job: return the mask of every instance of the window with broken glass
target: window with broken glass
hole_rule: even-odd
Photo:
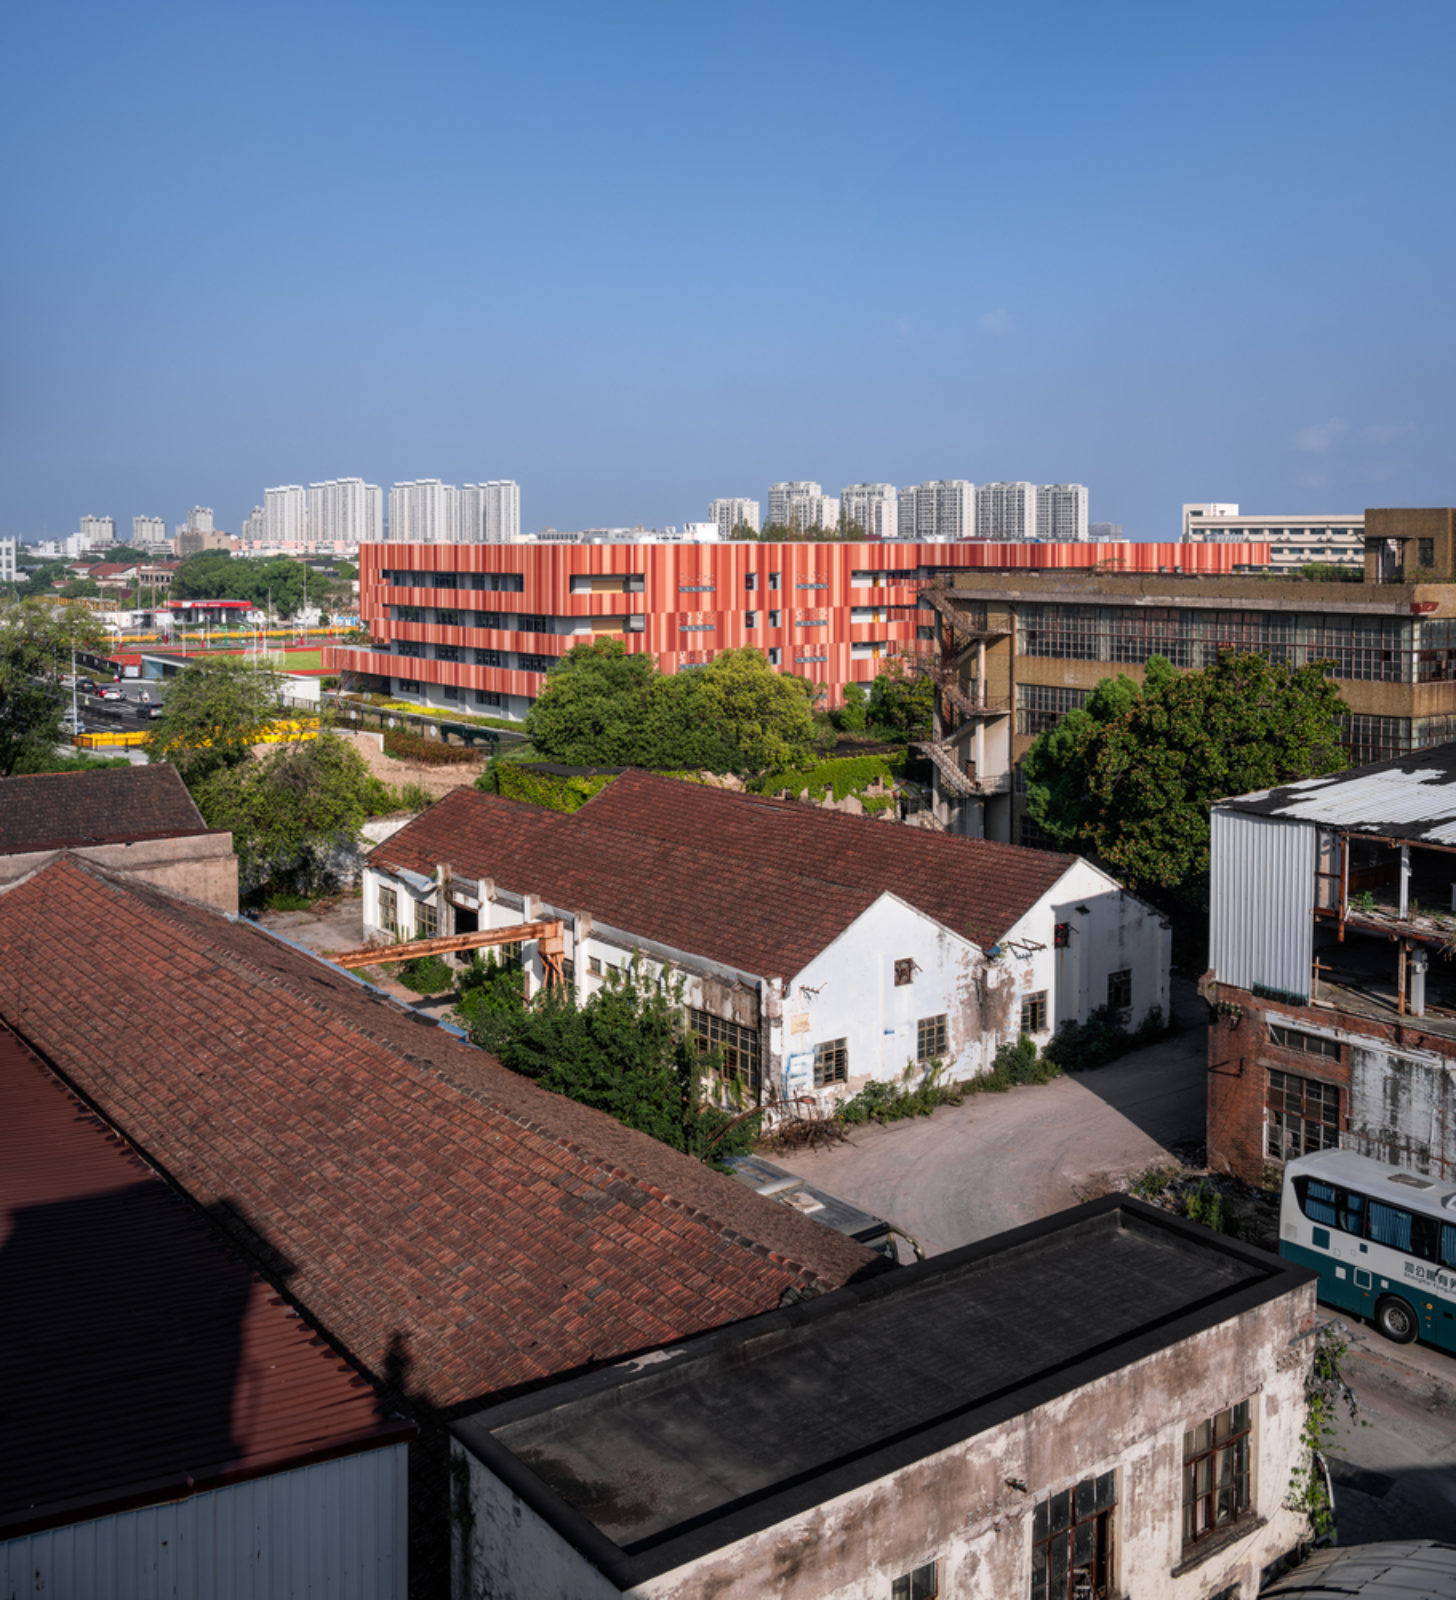
[[[1112,1593],[1116,1497],[1116,1475],[1112,1471],[1084,1480],[1038,1504],[1033,1512],[1031,1600],[1099,1600]]]
[[[398,914],[398,895],[396,890],[389,888],[381,888],[379,892],[379,904],[378,909],[379,925],[382,931],[397,937],[399,933]]]
[[[1251,1472],[1250,1467],[1251,1417],[1248,1400],[1219,1413],[1184,1433],[1183,1543],[1185,1547],[1202,1540],[1247,1512],[1251,1504]]]
[[[1266,1100],[1266,1154],[1272,1160],[1285,1161],[1339,1145],[1340,1089],[1335,1085],[1285,1072],[1271,1069]]]
[[[429,902],[416,902],[414,909],[414,929],[415,937],[421,939],[433,939],[439,935],[439,918],[436,906]]]
[[[687,1015],[688,1032],[696,1041],[700,1054],[718,1054],[720,1076],[726,1081],[736,1081],[752,1091],[757,1089],[760,1077],[760,1039],[758,1030],[745,1027],[701,1010],[689,1008]]]
[[[819,1088],[847,1081],[847,1037],[817,1044],[814,1048],[813,1077],[814,1087]]]

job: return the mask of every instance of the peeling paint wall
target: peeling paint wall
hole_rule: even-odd
[[[1349,1132],[1347,1143],[1361,1152],[1437,1178],[1456,1177],[1456,1062],[1431,1053],[1397,1051],[1378,1041],[1360,1041],[1351,1049]]]

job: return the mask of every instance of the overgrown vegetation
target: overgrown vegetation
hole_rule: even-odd
[[[769,773],[753,781],[748,787],[754,792],[767,795],[786,793],[792,796],[820,801],[831,795],[836,802],[852,795],[858,797],[867,809],[885,809],[894,804],[892,796],[880,797],[884,804],[876,805],[875,797],[865,801],[865,791],[873,787],[892,785],[903,766],[903,753],[899,758],[879,754],[827,759],[802,769]]]
[[[507,798],[561,812],[574,812],[613,781],[613,774],[573,775],[546,772],[517,762],[502,761],[493,764],[489,771],[494,785],[487,791],[497,793]],[[486,774],[481,775],[476,787],[487,788]]]
[[[1129,1052],[1155,1042],[1166,1030],[1161,1007],[1154,1004],[1147,1012],[1135,1030],[1129,1029],[1122,1013],[1106,1006],[1095,1009],[1085,1022],[1067,1021],[1059,1027],[1045,1048],[1045,1057],[1063,1071],[1094,1070]]]
[[[710,1160],[751,1150],[758,1128],[759,1114],[743,1115],[705,1103],[701,1080],[713,1064],[684,1029],[681,988],[636,958],[622,968],[608,967],[598,988],[580,1005],[570,991],[546,990],[526,1002],[522,971],[510,965],[499,966],[493,953],[483,962],[476,958],[457,976],[457,1013],[473,1042],[495,1054],[504,1064],[548,1089],[605,1111],[618,1120],[688,1154]]]
[[[89,613],[75,608],[58,608],[48,601],[0,604],[0,776],[49,770],[62,735],[61,718],[69,708],[69,695],[63,696],[59,681],[62,672],[70,669],[73,651],[96,645],[100,635]]]
[[[913,1116],[928,1115],[943,1104],[960,1104],[964,1095],[959,1086],[943,1081],[941,1063],[932,1063],[923,1073],[918,1084],[911,1085],[911,1079],[923,1069],[912,1062],[907,1064],[902,1082],[873,1080],[851,1098],[836,1102],[834,1115],[845,1124],[854,1125],[872,1121],[881,1124]]]
[[[455,973],[448,963],[439,955],[427,955],[404,962],[394,974],[395,980],[412,991],[422,995],[439,995],[451,990],[455,980]]]
[[[1339,1425],[1342,1410],[1348,1423],[1361,1425],[1358,1398],[1342,1374],[1341,1365],[1348,1351],[1348,1341],[1338,1324],[1325,1324],[1315,1336],[1304,1389],[1307,1411],[1301,1434],[1302,1457],[1292,1473],[1286,1505],[1307,1517],[1312,1542],[1318,1544],[1334,1542],[1335,1515],[1324,1470],[1324,1457]]]
[[[448,744],[442,739],[432,739],[398,729],[389,729],[382,734],[382,747],[385,754],[394,759],[411,761],[427,765],[458,765],[478,763],[482,758],[482,752],[473,747]]]

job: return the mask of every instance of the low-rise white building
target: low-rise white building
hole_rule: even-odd
[[[898,1082],[940,1066],[950,1078],[968,1079],[990,1068],[998,1048],[1025,1033],[1044,1044],[1058,1027],[1109,1005],[1135,1023],[1155,1008],[1167,1016],[1170,933],[1161,915],[1080,857],[953,837],[629,771],[571,816],[462,789],[445,798],[373,852],[364,875],[365,936],[392,941],[554,918],[564,921],[571,979],[581,999],[634,955],[682,981],[689,1026],[705,1050],[720,1053],[722,1099],[773,1108],[787,1102],[827,1109],[872,1081]],[[534,944],[521,951],[533,987],[546,977]]]
[[[1307,513],[1268,515],[1241,514],[1238,503],[1189,503],[1182,505],[1182,543],[1223,543],[1258,542],[1270,545],[1270,571],[1296,571],[1307,563],[1361,568],[1364,560],[1365,517],[1359,513]]]
[[[1110,1600],[1117,1595],[1179,1600],[1255,1595],[1264,1572],[1297,1549],[1308,1523],[1290,1507],[1291,1473],[1308,1458],[1301,1437],[1317,1313],[1311,1272],[1117,1195],[881,1277],[468,1414],[454,1423],[455,1474],[470,1514],[456,1517],[454,1592],[461,1600],[500,1594],[572,1595],[577,1600],[790,1600]]]

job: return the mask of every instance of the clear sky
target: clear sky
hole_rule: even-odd
[[[930,477],[1087,482],[1093,519],[1124,522],[1130,537],[1176,537],[1183,500],[1233,500],[1256,512],[1456,503],[1456,136],[1452,94],[1456,4],[1265,0],[1261,4],[689,3],[374,3],[15,0],[0,27],[6,71],[0,318],[0,535],[64,536],[83,512],[180,520],[199,501],[233,532],[267,485],[345,476],[520,481],[523,527],[678,523],[703,517],[713,495],[765,495],[775,478],[914,483]]]

